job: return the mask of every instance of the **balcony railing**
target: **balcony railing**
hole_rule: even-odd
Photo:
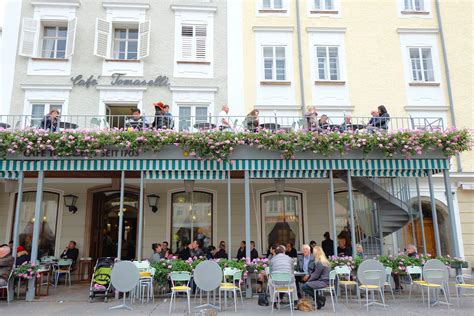
[[[397,130],[401,129],[416,130],[445,130],[443,119],[438,117],[425,117],[421,118],[407,117],[396,117],[384,118],[383,124],[368,125],[372,117],[352,117],[348,120],[342,116],[331,117],[325,122],[320,121],[320,116],[312,123],[307,117],[295,116],[260,116],[256,119],[243,116],[230,116],[226,117],[212,116],[146,116],[134,117],[130,115],[60,115],[52,128],[43,116],[19,115],[0,115],[0,129],[12,131],[31,128],[37,128],[58,130],[69,129],[117,129],[136,128],[142,129],[153,128],[172,129],[178,131],[198,132],[206,130],[221,129],[237,131],[267,129],[292,131],[305,130],[330,131],[359,130],[365,129],[376,130]]]

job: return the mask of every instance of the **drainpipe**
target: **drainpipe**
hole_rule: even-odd
[[[443,28],[441,19],[441,15],[440,4],[439,0],[435,0],[436,8],[437,20],[441,43],[443,55],[443,59],[445,71],[449,101],[450,113],[452,125],[454,127],[456,127],[456,123],[454,109],[454,104],[452,90],[448,61],[447,56],[446,47]],[[462,172],[461,160],[459,154],[456,154],[457,172]]]
[[[306,107],[305,103],[304,84],[303,72],[302,51],[301,36],[300,15],[300,11],[299,0],[296,0],[296,16],[297,32],[298,48],[298,52],[299,74],[300,87],[301,107],[301,115],[303,116],[305,112],[305,107]]]

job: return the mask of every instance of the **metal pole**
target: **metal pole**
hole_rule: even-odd
[[[250,260],[250,195],[249,172],[247,169],[244,173],[244,192],[245,198],[244,196],[245,204],[245,230],[246,250],[246,258]],[[246,297],[249,298],[251,297],[251,293],[252,291],[250,282],[251,278],[247,278],[248,282],[247,281]]]
[[[356,246],[355,248],[356,243],[355,236],[356,238],[355,231],[356,227],[355,226],[355,222],[353,204],[352,180],[351,177],[351,170],[348,170],[347,173],[348,193],[349,204],[350,222],[351,226],[352,252],[353,257],[355,257],[356,251]]]
[[[432,212],[433,224],[435,240],[437,256],[442,256],[441,249],[439,231],[438,223],[436,206],[434,192],[432,177],[432,171],[428,169],[428,178],[430,195]]]
[[[337,245],[336,216],[335,211],[334,190],[334,185],[333,170],[329,170],[330,190],[330,201],[329,199],[330,206],[330,210],[332,218],[332,229],[333,241],[334,255],[338,256],[337,255]]]
[[[121,260],[122,237],[123,233],[122,234],[123,226],[123,213],[124,195],[125,175],[125,171],[121,171],[120,195],[119,214],[118,240],[117,247],[117,260]]]
[[[143,169],[140,173],[140,192],[139,197],[140,201],[139,202],[138,227],[138,244],[137,259],[140,261],[142,258],[142,253],[143,231],[143,215],[144,193],[144,173]]]
[[[31,252],[31,257],[30,261],[32,265],[37,263],[40,229],[42,205],[43,195],[44,175],[44,171],[40,170],[38,173],[37,188],[36,192],[35,209],[35,213],[34,220],[32,241]],[[35,294],[35,277],[34,277],[28,281],[28,290],[26,296],[26,301],[33,301]]]
[[[453,194],[452,194],[450,177],[448,168],[443,170],[443,175],[445,187],[446,197],[448,209],[448,216],[450,221],[451,229],[451,238],[453,242],[454,250],[454,256],[459,258],[461,254],[460,247],[458,238],[458,234],[455,215],[453,199]]]
[[[18,189],[16,205],[15,214],[15,218],[13,232],[13,244],[12,255],[15,259],[17,255],[17,248],[19,244],[19,232],[20,218],[20,214],[22,206],[23,195],[24,173],[23,171],[20,171],[19,175],[18,184]]]
[[[301,115],[304,116],[305,112],[305,108],[306,104],[305,103],[304,82],[303,66],[302,55],[301,31],[300,18],[300,13],[299,0],[296,0],[296,17],[297,27],[298,53],[299,75],[300,86],[301,106],[301,111],[302,111]]]
[[[228,243],[227,249],[229,258],[231,258],[231,254],[232,248],[231,249],[232,243],[231,244],[232,236],[232,232],[231,223],[232,225],[231,216],[232,212],[231,211],[231,179],[230,170],[228,170],[227,188],[228,190],[228,197],[227,201],[228,205],[228,240],[227,245]]]
[[[417,178],[415,179],[416,183],[416,189],[417,193],[418,205],[420,220],[421,230],[422,236],[423,252],[425,256],[427,252],[426,247],[425,231],[424,222],[424,217],[422,207],[422,203],[420,193],[419,183],[419,179]]]
[[[413,208],[412,204],[410,200],[411,196],[410,184],[408,180],[404,180],[406,181],[406,201],[410,203],[408,206],[409,207],[411,224],[412,228],[412,237],[413,243],[416,247],[417,243],[415,231],[415,226],[413,214]]]
[[[376,222],[378,226],[379,237],[380,241],[380,254],[383,255],[384,255],[384,244],[383,227],[378,205],[375,201],[373,204],[376,216]]]

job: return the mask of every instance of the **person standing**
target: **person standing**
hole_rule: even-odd
[[[322,249],[324,250],[325,254],[328,258],[332,257],[334,254],[334,248],[333,241],[330,237],[330,233],[329,232],[325,232],[323,236],[324,238],[324,240],[322,242]]]
[[[173,129],[174,127],[174,119],[171,113],[170,112],[170,106],[167,104],[166,103],[163,107],[164,116],[163,123],[163,128],[169,129]]]
[[[136,108],[132,110],[132,117],[127,119],[125,122],[125,127],[128,128],[132,128],[140,130],[148,127],[148,124],[145,117],[142,116],[141,113],[140,109]]]
[[[387,129],[388,127],[388,123],[390,119],[390,116],[385,106],[384,105],[380,105],[377,109],[378,109],[378,118],[374,126],[383,129]]]
[[[328,287],[329,283],[330,265],[328,260],[324,253],[322,247],[316,246],[313,251],[313,255],[315,259],[315,268],[313,272],[306,283],[302,287],[303,291],[310,296],[314,298],[314,290],[322,289]],[[325,304],[326,298],[317,291],[316,292],[316,301],[318,310],[322,308]]]
[[[157,103],[153,103],[153,104],[155,108],[155,117],[152,127],[156,129],[161,129],[165,128],[165,124],[164,123],[166,115],[166,113],[164,109],[165,106],[163,102],[155,102]]]
[[[247,115],[244,122],[244,126],[250,131],[257,132],[259,127],[259,110],[255,109],[254,109]]]
[[[308,106],[307,108],[307,112],[304,114],[305,118],[305,129],[309,130],[310,131],[314,131],[318,129],[318,122],[317,118],[318,114],[316,111],[316,108],[313,106]]]
[[[228,130],[232,129],[232,124],[228,112],[229,114],[229,106],[226,104],[222,106],[222,108],[221,112],[219,112],[217,120],[217,125],[220,131],[221,130]]]

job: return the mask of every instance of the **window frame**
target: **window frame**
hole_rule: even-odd
[[[132,25],[132,23],[125,25],[120,25],[120,23],[112,23],[111,49],[111,56],[113,60],[122,61],[137,61],[139,60],[138,56],[139,52],[139,23],[136,23],[136,25]],[[118,53],[118,58],[116,55],[117,51],[115,50],[117,41],[121,42],[125,41],[125,49],[124,54],[125,58],[119,58],[121,53],[119,49]],[[129,47],[129,42],[136,42],[135,58],[127,58],[130,53],[128,49]],[[125,39],[116,38],[116,32],[119,30],[125,30],[126,34]],[[136,39],[130,39],[129,35],[131,30],[136,30],[137,35]]]
[[[210,54],[209,49],[209,36],[208,23],[191,23],[183,22],[180,26],[180,33],[179,47],[180,51],[178,63],[197,63],[210,64],[209,57]],[[192,27],[191,46],[191,57],[185,57],[183,46],[185,36],[183,36],[183,27]],[[198,58],[198,43],[199,37],[204,37],[205,50],[204,51],[205,58]],[[205,36],[197,35],[197,27],[203,27],[205,31]]]
[[[404,13],[405,12],[426,12],[426,7],[425,0],[402,0],[403,1],[403,5],[402,5]],[[419,1],[419,2],[421,5],[420,9],[417,9],[416,6],[417,1]],[[408,7],[406,6],[407,2],[410,3],[410,7]]]
[[[430,46],[407,46],[408,54],[408,58],[410,70],[410,78],[412,83],[436,83],[435,68],[433,57],[433,48]],[[430,57],[432,67],[431,72],[433,77],[432,80],[426,80],[426,73],[425,75],[426,70],[424,64],[423,53],[423,49],[429,49],[431,58]],[[419,55],[420,69],[415,72],[421,72],[421,79],[415,79],[413,75],[414,74],[413,61],[411,55],[411,49],[416,49]]]
[[[313,7],[314,11],[337,11],[336,9],[336,5],[335,0],[328,0],[331,1],[332,8],[327,8],[327,0],[313,0]],[[319,1],[320,5],[318,8],[317,4],[317,1]]]
[[[316,81],[325,81],[332,82],[332,81],[336,82],[342,80],[341,75],[340,46],[338,45],[315,45],[315,51],[316,57],[315,61],[316,67]],[[336,80],[331,78],[331,64],[329,52],[329,48],[336,48],[337,56],[337,61],[336,66],[337,76]],[[318,52],[318,48],[325,48],[324,68],[325,78],[320,77],[319,59]]]
[[[63,112],[64,106],[64,102],[58,101],[30,101],[30,108],[29,112],[30,118],[30,126],[33,126],[33,121],[34,122],[38,121],[38,123],[43,119],[45,115],[47,115],[52,108],[58,108],[60,112],[60,116],[64,115]],[[35,105],[42,105],[44,106],[43,111],[43,113],[41,117],[36,118],[33,113],[33,109]]]
[[[260,6],[260,10],[266,11],[269,10],[274,10],[276,11],[285,10],[285,7],[284,0],[261,0]],[[276,1],[280,1],[281,5],[281,7],[275,7],[275,3]],[[269,5],[270,6],[265,6],[265,1],[268,1]]]
[[[194,126],[197,122],[196,109],[199,108],[205,108],[207,109],[206,114],[206,119],[202,121],[203,122],[208,122],[208,118],[209,110],[211,106],[211,103],[200,102],[196,102],[194,103],[177,103],[176,105],[178,113],[177,114],[177,122],[175,122],[178,131],[184,131],[181,126],[182,121],[183,122],[190,122],[189,131],[193,131],[194,130]],[[182,119],[180,113],[180,109],[183,108],[190,108],[190,119],[188,120]],[[200,119],[199,121],[200,123],[201,121]]]
[[[262,45],[262,75],[263,81],[268,82],[285,82],[289,81],[288,78],[287,55],[287,45]],[[284,56],[284,79],[278,79],[277,66],[277,58],[282,58],[276,56],[276,48],[283,48]],[[272,48],[272,75],[271,79],[266,79],[266,71],[265,62],[267,57],[265,57],[265,48]]]
[[[68,27],[63,25],[63,23],[54,23],[54,25],[50,23],[41,23],[41,36],[39,42],[38,40],[40,46],[39,50],[39,54],[37,54],[39,58],[50,59],[55,59],[62,60],[66,59],[67,46],[68,36]],[[50,51],[52,51],[54,56],[53,57],[49,56],[44,56],[45,48],[45,39],[49,39],[54,41],[54,49]],[[58,51],[58,41],[64,40],[64,52],[63,50],[64,57],[57,57]],[[46,36],[46,28],[54,28],[56,34],[52,37]],[[64,38],[59,37],[59,28],[64,28],[65,34]]]

